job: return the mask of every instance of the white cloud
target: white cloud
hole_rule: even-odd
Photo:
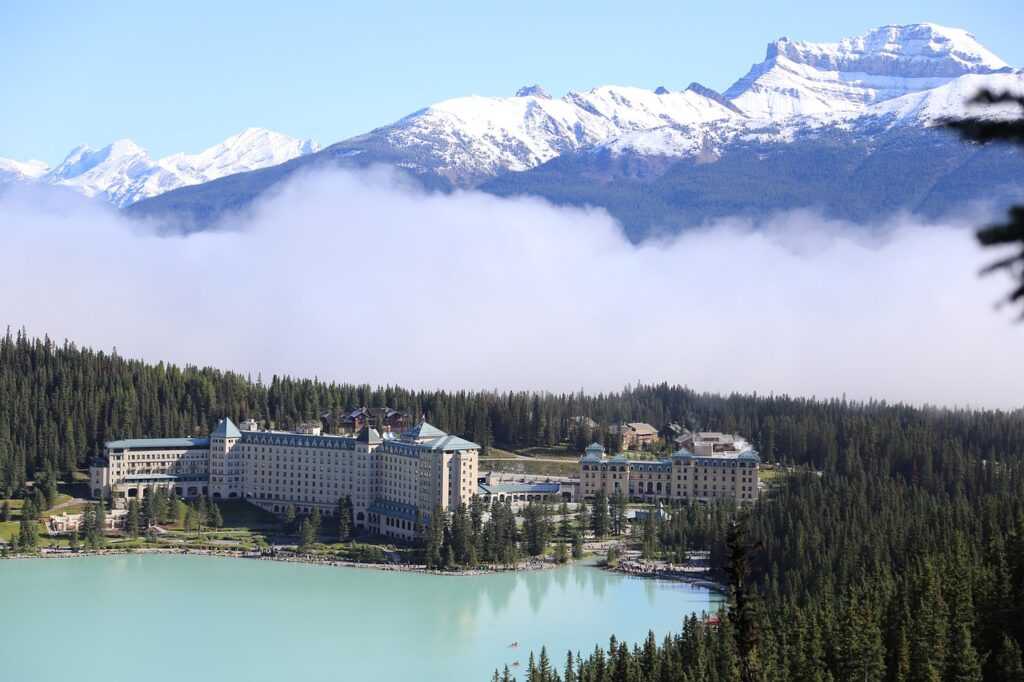
[[[953,405],[1020,406],[1019,378],[1024,375],[1024,332],[1009,312],[992,309],[1009,285],[1005,278],[976,276],[991,254],[980,252],[967,225],[924,226],[905,219],[868,231],[801,213],[779,216],[761,231],[735,220],[658,243],[631,245],[603,211],[558,208],[534,199],[502,199],[479,193],[425,194],[382,172],[357,175],[335,172],[302,177],[256,207],[251,216],[227,223],[219,231],[164,238],[104,207],[62,194],[13,189],[0,198],[0,323],[137,357],[257,372],[401,386],[603,391],[634,381],[684,383],[699,390],[785,393]]]

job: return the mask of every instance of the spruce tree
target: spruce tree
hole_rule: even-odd
[[[564,564],[568,562],[569,554],[564,540],[560,539],[555,546],[554,561],[559,564]]]
[[[583,536],[580,531],[576,531],[573,537],[572,554],[573,559],[578,560],[583,558]]]
[[[983,678],[981,661],[971,639],[971,635],[967,624],[962,624],[954,629],[947,663],[948,669],[946,679],[952,682],[981,682]]]
[[[590,521],[590,516],[588,506],[585,500],[581,499],[578,505],[576,522],[578,530],[582,533],[589,527]]]
[[[426,564],[428,568],[438,568],[442,566],[444,559],[442,553],[444,549],[444,541],[446,521],[446,514],[441,506],[437,505],[434,509],[431,515],[426,533]]]
[[[22,514],[19,524],[18,540],[18,544],[20,551],[27,552],[31,552],[37,547],[38,541],[38,535],[35,522],[24,514]]]
[[[596,539],[602,539],[609,533],[609,518],[608,501],[606,495],[602,490],[595,495],[591,512],[590,525]]]
[[[564,539],[568,539],[571,537],[570,514],[567,503],[563,501],[559,508],[560,523],[559,526],[559,535]]]
[[[136,498],[132,498],[128,501],[126,520],[126,531],[130,538],[138,538],[140,527],[140,515],[139,504]]]
[[[294,507],[291,505],[287,505],[284,511],[283,520],[284,530],[287,534],[291,535],[294,531],[296,519],[296,513]]]
[[[1012,681],[1024,681],[1024,663],[1021,648],[1008,634],[1003,633],[998,651],[995,658],[995,669],[1001,680]]]
[[[210,526],[215,529],[220,529],[223,525],[223,518],[220,506],[216,501],[212,501],[210,505]]]
[[[727,548],[729,563],[725,571],[729,579],[730,608],[728,614],[729,621],[735,629],[736,649],[739,655],[739,664],[742,682],[759,682],[763,680],[762,666],[759,655],[760,633],[758,602],[755,594],[748,583],[750,564],[749,552],[755,547],[747,543],[749,516],[744,516],[737,520],[730,522],[727,537]]]

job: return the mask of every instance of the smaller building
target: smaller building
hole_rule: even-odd
[[[648,502],[666,501],[708,501],[730,499],[743,503],[754,502],[758,497],[759,455],[741,438],[718,433],[698,434],[692,445],[699,448],[700,454],[684,448],[674,453],[670,458],[658,461],[630,459],[620,454],[608,458],[602,447],[595,443],[587,448],[587,452],[580,462],[580,494],[583,499],[590,499],[600,492],[610,495],[621,492],[632,500]]]
[[[385,406],[368,408],[363,407],[335,414],[328,412],[321,416],[322,427],[326,432],[357,433],[363,428],[368,426],[390,432],[401,432],[405,425],[408,414],[404,412]]]
[[[516,503],[539,502],[549,498],[556,498],[560,495],[561,487],[557,482],[548,483],[528,482],[510,483],[482,484],[478,486],[478,494],[485,503],[510,501]]]
[[[658,430],[650,424],[642,422],[631,422],[611,426],[608,430],[610,434],[620,436],[622,448],[626,450],[648,447],[653,444],[658,440],[659,434]]]
[[[681,447],[699,456],[704,456],[737,454],[750,448],[746,440],[735,435],[718,432],[697,432],[695,433],[687,433],[680,441]]]
[[[576,501],[579,496],[579,481],[575,478],[511,473],[505,472],[486,472],[478,477],[477,495],[487,504],[509,500],[513,503],[513,508],[517,509],[523,504],[533,501],[542,501],[546,499],[553,499],[559,503]]]

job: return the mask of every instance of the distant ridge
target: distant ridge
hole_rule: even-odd
[[[102,161],[81,172],[71,172],[80,163],[73,151],[68,169],[31,179],[24,172],[15,180],[63,183],[129,209],[130,214],[163,217],[179,229],[202,229],[229,212],[243,208],[264,191],[300,170],[326,167],[359,168],[377,164],[393,166],[430,189],[476,188],[502,195],[532,194],[563,204],[604,206],[637,238],[656,231],[673,231],[727,215],[756,216],[807,206],[847,220],[870,220],[900,210],[939,216],[968,202],[1002,202],[1019,189],[1024,173],[1017,156],[1002,149],[974,149],[933,128],[937,119],[966,113],[966,100],[983,87],[1024,91],[1024,77],[963,30],[923,23],[881,27],[830,44],[781,39],[769,43],[765,57],[722,94],[693,81],[685,90],[604,86],[555,98],[538,85],[523,86],[511,97],[464,96],[424,107],[395,122],[318,151],[315,143],[286,138],[252,163],[212,163],[209,152],[153,162],[125,143],[123,153],[99,152]],[[8,162],[9,178],[25,166]]]

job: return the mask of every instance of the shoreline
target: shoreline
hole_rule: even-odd
[[[723,584],[679,570],[663,569],[656,565],[633,564],[628,562],[614,567],[599,564],[594,556],[561,564],[550,561],[521,561],[514,565],[492,566],[483,566],[475,568],[432,569],[420,564],[386,564],[349,561],[312,555],[297,555],[280,552],[264,552],[233,550],[166,548],[139,548],[133,549],[80,550],[76,551],[42,551],[37,554],[19,554],[0,558],[0,560],[41,559],[70,559],[107,556],[162,555],[201,556],[268,561],[333,567],[352,568],[456,577],[504,573],[514,573],[550,570],[573,565],[588,565],[617,574],[645,579],[665,580],[693,585],[727,596],[728,588]]]
[[[648,579],[665,580],[689,584],[715,592],[728,597],[728,586],[712,580],[694,575],[690,572],[676,568],[671,565],[659,564],[645,564],[627,561],[619,563],[616,567],[602,566],[606,570],[624,575]]]
[[[270,561],[321,566],[356,568],[447,576],[462,576],[547,570],[580,563],[586,563],[586,559],[559,564],[548,561],[523,561],[513,565],[493,566],[483,566],[475,568],[432,569],[420,564],[387,564],[349,561],[327,557],[318,557],[314,555],[296,555],[280,552],[260,552],[235,550],[187,549],[171,548],[135,548],[129,549],[84,550],[74,551],[42,551],[36,554],[18,554],[0,558],[0,560],[39,559],[70,559],[109,556],[156,555],[202,556]]]

